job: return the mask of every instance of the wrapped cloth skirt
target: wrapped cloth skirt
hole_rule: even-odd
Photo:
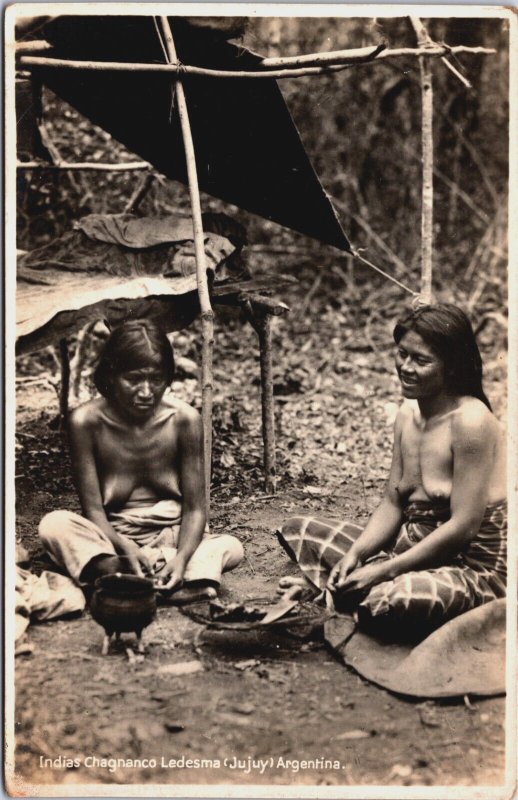
[[[446,565],[432,569],[412,571],[376,585],[363,595],[352,598],[336,593],[335,604],[338,610],[349,610],[352,599],[360,622],[380,630],[397,630],[404,626],[409,630],[429,631],[469,610],[506,595],[506,580],[507,504],[503,501],[487,506],[479,531],[467,548]],[[338,522],[306,516],[291,517],[277,532],[280,542],[290,557],[297,563],[305,577],[319,590],[324,589],[331,569],[348,551],[361,532],[363,528],[349,521]],[[450,518],[450,506],[414,500],[404,508],[404,522],[390,548],[366,560],[366,564],[392,558],[409,549]]]

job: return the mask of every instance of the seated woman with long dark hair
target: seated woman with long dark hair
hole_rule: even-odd
[[[144,319],[126,322],[112,332],[104,345],[93,378],[100,396],[76,408],[70,416],[69,427],[72,467],[83,515],[66,510],[53,510],[41,520],[39,530],[42,543],[53,559],[80,585],[93,583],[100,576],[118,571],[156,574],[163,593],[172,593],[176,602],[185,602],[215,595],[223,572],[237,566],[243,558],[243,548],[238,539],[227,534],[210,535],[206,524],[202,426],[200,415],[195,409],[166,391],[174,376],[174,355],[166,334],[151,322]]]
[[[422,634],[468,610],[505,595],[507,516],[505,477],[505,444],[503,432],[482,389],[482,362],[470,322],[460,309],[447,303],[420,307],[399,320],[394,330],[396,368],[405,400],[395,420],[393,459],[384,496],[364,528],[347,521],[337,522],[297,516],[288,520],[278,532],[280,541],[314,589],[330,589],[337,609],[357,611],[359,623],[381,632],[415,631]],[[294,595],[301,580],[283,579],[280,586]]]

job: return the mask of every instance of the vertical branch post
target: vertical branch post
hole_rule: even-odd
[[[275,423],[273,401],[273,383],[271,337],[271,316],[267,313],[262,313],[256,327],[259,339],[260,357],[262,404],[262,414],[265,481],[265,491],[270,494],[274,494],[276,489],[275,439]]]
[[[419,60],[420,65],[422,108],[422,207],[421,230],[421,297],[427,303],[432,302],[433,233],[433,88],[431,59],[420,55]],[[420,18],[411,17],[411,21],[415,31],[419,47],[427,48],[432,43]]]
[[[265,491],[271,494],[275,494],[276,488],[275,427],[273,388],[272,349],[272,316],[278,316],[287,312],[289,308],[283,303],[266,297],[255,295],[241,298],[240,303],[245,316],[258,335],[260,352],[262,425],[265,483]]]
[[[185,153],[192,214],[197,277],[197,286],[200,305],[202,325],[202,408],[206,509],[208,517],[210,509],[210,490],[212,443],[212,416],[213,386],[212,369],[214,334],[213,313],[208,288],[200,198],[193,141],[184,89],[182,81],[176,79],[176,96]],[[159,21],[169,63],[177,63],[177,55],[171,30],[167,16],[160,16]]]
[[[62,337],[59,341],[59,349],[61,369],[61,378],[59,396],[59,424],[61,430],[65,430],[67,425],[70,382],[70,363],[67,339]]]

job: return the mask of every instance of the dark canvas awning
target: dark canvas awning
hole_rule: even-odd
[[[199,184],[203,191],[246,210],[343,250],[350,250],[349,242],[310,162],[275,79],[221,79],[184,75],[184,81],[196,154]],[[187,183],[180,127],[172,93],[173,76],[162,73],[138,73],[83,71],[39,67],[36,73],[45,85],[126,146],[170,178]],[[81,60],[165,63],[152,17],[64,16],[53,20],[45,26],[45,36],[54,46],[51,56]],[[170,17],[179,60],[192,65],[224,69],[249,69],[258,64],[259,57],[204,30],[189,25],[184,18]]]

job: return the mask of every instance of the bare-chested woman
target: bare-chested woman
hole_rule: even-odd
[[[504,434],[482,389],[482,362],[472,329],[465,313],[451,304],[420,307],[398,322],[395,328],[396,366],[405,400],[395,422],[393,459],[384,497],[363,530],[355,524],[298,517],[288,520],[279,532],[280,541],[314,587],[331,589],[337,609],[357,608],[359,621],[381,631],[402,629],[424,632],[469,609],[505,595],[507,525]],[[290,589],[290,579],[285,579],[280,588]]]
[[[147,320],[126,322],[112,332],[104,347],[93,378],[101,396],[73,410],[69,425],[72,465],[83,516],[64,510],[48,513],[40,523],[40,536],[50,555],[80,584],[88,584],[103,574],[120,571],[157,574],[164,591],[175,591],[175,598],[186,600],[215,592],[223,571],[234,568],[243,558],[243,547],[236,538],[228,535],[209,535],[206,526],[201,418],[198,412],[184,402],[165,392],[174,378],[174,359],[170,344],[164,333]]]

